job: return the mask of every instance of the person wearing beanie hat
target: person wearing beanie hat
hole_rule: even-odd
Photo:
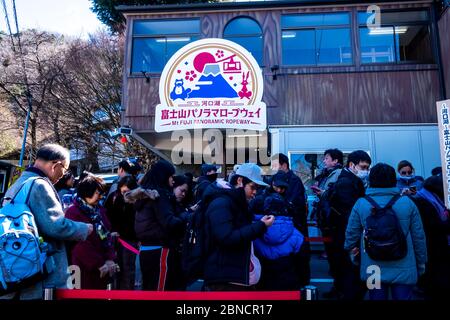
[[[195,202],[199,202],[202,198],[204,192],[209,185],[217,180],[217,175],[218,177],[217,170],[218,170],[216,166],[211,164],[203,164],[201,167],[201,176],[197,179],[197,184],[194,191],[193,189],[194,194]]]
[[[284,192],[289,186],[289,178],[287,174],[281,171],[278,171],[272,178],[272,186],[275,188],[273,189],[277,189],[281,191],[280,189],[284,189]],[[279,191],[275,190],[276,191],[278,192]]]
[[[289,159],[287,155],[280,153],[272,156],[272,169],[279,172],[280,171],[287,174],[289,186],[286,191],[285,195],[287,202],[291,204],[293,211],[293,221],[295,226],[304,236],[308,237],[307,212],[307,204],[305,190],[302,180],[290,168]],[[300,252],[296,256],[296,262],[298,275],[301,279],[301,287],[309,284],[311,275],[310,266],[310,248],[308,243],[305,243],[302,247]]]
[[[136,213],[135,224],[136,236],[141,243],[140,252],[140,263],[142,274],[142,286],[143,290],[156,290],[160,291],[173,290],[184,290],[185,286],[182,274],[181,261],[181,254],[179,250],[180,244],[189,216],[188,211],[181,214],[176,214],[176,202],[172,189],[174,182],[173,177],[175,173],[175,169],[172,164],[164,160],[160,160],[154,164],[142,179],[142,188],[156,190],[160,196],[156,199],[146,198],[137,200],[135,204]]]
[[[299,252],[304,240],[303,235],[295,228],[285,199],[280,193],[274,192],[265,198],[263,208],[263,213],[267,215],[274,215],[276,219],[272,227],[268,229],[264,235],[254,241],[255,249],[256,254],[260,260],[262,268],[261,280],[258,284],[258,289],[266,291],[271,291],[298,290],[300,287],[300,279],[296,271],[294,258],[295,254]],[[262,217],[261,213],[255,215],[256,220]]]
[[[253,216],[248,209],[248,202],[254,198],[258,186],[268,186],[262,180],[260,167],[252,163],[241,164],[230,184],[217,182],[210,185],[205,191],[203,198],[203,205],[207,206],[205,214],[206,225],[205,227],[208,251],[204,269],[204,285],[206,291],[234,291],[251,290],[259,280],[261,270],[259,261],[254,254],[252,241],[262,235],[274,223],[274,217],[266,215],[254,223]]]

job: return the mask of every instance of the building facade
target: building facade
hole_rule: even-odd
[[[428,176],[432,168],[440,165],[437,128],[436,101],[450,99],[450,10],[446,1],[421,0],[417,1],[317,1],[302,1],[226,2],[169,6],[118,6],[126,18],[125,67],[123,79],[122,124],[133,128],[135,138],[163,156],[169,156],[174,144],[170,139],[172,133],[154,133],[154,108],[159,102],[158,90],[161,72],[172,54],[188,43],[202,38],[224,38],[240,44],[250,52],[260,65],[264,80],[263,100],[266,104],[268,129],[259,139],[268,138],[269,147],[290,155],[293,166],[306,182],[311,178],[324,150],[335,146],[347,153],[359,148],[368,151],[376,162],[383,161],[395,166],[400,160],[407,159],[413,162],[419,175]]]

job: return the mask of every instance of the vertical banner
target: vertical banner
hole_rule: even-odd
[[[449,196],[450,192],[449,188],[450,182],[450,125],[449,121],[450,105],[450,100],[443,101],[437,101],[437,114],[439,130],[439,137],[441,157],[441,161],[444,186],[445,205],[448,209],[450,206],[450,201]]]

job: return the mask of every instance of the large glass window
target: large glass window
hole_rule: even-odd
[[[434,62],[431,40],[428,12],[424,10],[420,11],[392,12],[381,12],[380,26],[375,26],[375,16],[365,12],[358,13],[361,54],[362,63],[398,63],[407,62],[430,63]]]
[[[262,31],[258,23],[254,19],[243,17],[234,19],[226,25],[225,30],[224,28],[223,38],[237,43],[247,49],[251,53],[261,67],[263,64],[263,38]]]
[[[282,61],[283,65],[325,65],[348,64],[353,63],[351,45],[350,18],[350,13],[323,13],[319,14],[311,14],[289,15],[282,16],[281,20],[282,32]]]
[[[179,49],[187,44],[200,38],[200,21],[197,19],[190,19],[188,20],[143,20],[135,21],[133,27],[132,67],[131,68],[132,73],[151,72],[161,72],[169,59]]]

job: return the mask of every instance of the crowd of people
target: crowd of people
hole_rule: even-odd
[[[326,150],[320,171],[310,189],[317,196],[309,213],[305,187],[302,181],[291,169],[287,155],[279,154],[272,156],[273,175],[264,177],[260,167],[252,163],[235,165],[232,173],[224,179],[218,177],[218,168],[212,164],[202,164],[200,177],[196,178],[190,173],[176,175],[176,168],[166,160],[159,160],[143,175],[138,164],[126,160],[119,162],[118,179],[108,190],[103,180],[92,173],[84,172],[77,181],[69,170],[69,151],[60,146],[49,144],[39,148],[36,160],[8,190],[4,201],[8,201],[30,176],[44,177],[32,186],[28,202],[42,237],[53,247],[54,271],[42,281],[1,298],[41,299],[43,287],[66,287],[68,265],[76,265],[81,269],[81,289],[106,289],[109,282],[121,290],[186,290],[191,283],[183,266],[188,228],[195,215],[204,215],[201,240],[204,246],[201,277],[204,291],[298,290],[311,282],[311,250],[308,238],[308,216],[316,222],[323,236],[325,252],[334,288],[326,294],[342,300],[363,300],[367,293],[370,299],[411,299],[414,286],[421,288],[429,299],[449,297],[450,287],[450,225],[448,211],[445,207],[442,174],[437,168],[427,180],[414,175],[414,167],[409,161],[400,161],[397,170],[383,162],[372,166],[372,160],[366,152],[358,150],[349,154],[345,164],[343,153],[337,149]],[[376,226],[368,228],[374,217],[382,221],[388,213],[395,217],[397,232],[390,225],[385,228],[400,236],[401,248],[392,248],[391,253],[405,252],[395,260],[376,253],[382,240],[375,241]],[[368,290],[369,267],[375,265],[380,268],[381,286]]]

